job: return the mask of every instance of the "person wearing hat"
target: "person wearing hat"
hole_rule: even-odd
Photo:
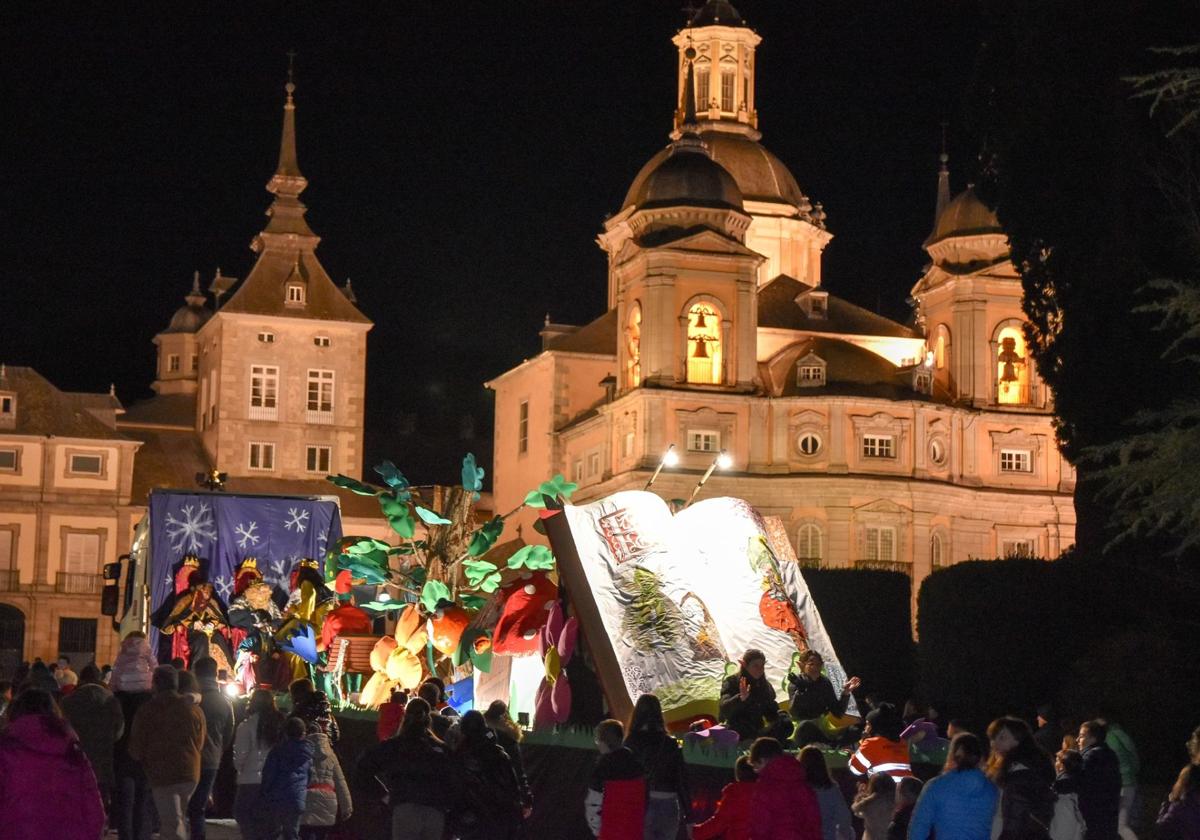
[[[882,703],[867,715],[864,736],[848,766],[853,775],[865,778],[877,773],[885,773],[896,780],[913,775],[907,745],[900,737],[903,722],[892,703]]]
[[[765,677],[765,654],[760,650],[752,648],[746,651],[741,659],[739,672],[729,676],[723,681],[719,707],[720,721],[737,732],[741,740],[751,740],[764,734],[769,727],[777,727],[779,719],[779,709],[774,689]]]
[[[1037,708],[1037,728],[1032,737],[1037,745],[1048,755],[1053,756],[1061,749],[1063,741],[1063,731],[1057,723],[1051,704],[1043,704]]]

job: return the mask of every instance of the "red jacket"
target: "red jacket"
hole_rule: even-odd
[[[610,780],[605,783],[603,794],[602,818],[598,840],[639,840],[643,837],[646,802],[646,785],[643,778],[624,780]]]
[[[0,824],[5,840],[41,840],[52,836],[58,840],[95,840],[101,836],[104,826],[104,813],[95,777],[74,732],[64,721],[41,715],[26,715],[13,722],[0,737]]]
[[[404,703],[389,701],[379,707],[377,726],[377,736],[379,741],[384,741],[396,735],[404,718],[406,709]]]
[[[736,781],[725,786],[715,814],[708,820],[695,826],[692,834],[693,840],[715,840],[720,837],[724,840],[749,840],[750,836],[751,803],[755,788],[755,782]]]
[[[821,817],[815,793],[807,782],[803,768],[792,755],[783,755],[773,759],[764,767],[755,783],[751,801],[753,814],[750,824],[749,837],[753,840],[822,840]]]

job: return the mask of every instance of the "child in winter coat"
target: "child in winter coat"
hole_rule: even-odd
[[[886,773],[879,772],[870,776],[869,780],[854,800],[851,806],[852,813],[864,821],[862,840],[887,840],[889,827],[896,804],[896,782]]]
[[[747,756],[741,756],[736,760],[734,772],[735,781],[725,786],[715,814],[708,820],[693,827],[692,834],[693,840],[715,840],[719,838],[726,840],[749,840],[751,812],[750,807],[757,775]]]
[[[121,644],[120,650],[113,666],[110,688],[114,692],[150,692],[153,671],[159,665],[151,650],[145,634],[140,631],[133,631],[126,635]]]
[[[300,837],[304,840],[321,840],[335,823],[349,818],[353,810],[351,794],[339,761],[333,750],[328,737],[316,723],[309,723],[307,738],[312,747],[312,763],[308,779],[307,795],[301,825]]]
[[[749,754],[750,763],[758,774],[752,797],[753,816],[749,836],[754,840],[820,840],[822,833],[821,815],[817,798],[799,761],[785,751],[781,742],[777,739],[764,737],[754,741]]]
[[[296,840],[299,835],[301,819],[305,812],[309,775],[313,757],[313,746],[306,739],[306,725],[300,718],[290,717],[285,724],[284,737],[269,753],[263,767],[259,800],[265,823],[281,830],[283,840]]]
[[[904,777],[896,785],[896,803],[891,822],[888,827],[888,840],[907,840],[911,818],[924,783],[916,777]]]
[[[609,719],[598,724],[595,731],[595,740],[599,753],[585,800],[585,811],[588,824],[594,835],[602,840],[642,840],[646,799],[646,785],[642,767],[628,747],[624,746],[624,725],[619,721]]]

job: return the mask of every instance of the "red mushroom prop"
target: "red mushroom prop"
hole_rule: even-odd
[[[500,591],[506,595],[503,611],[494,631],[493,651],[497,654],[510,655],[537,653],[539,648],[538,634],[546,624],[549,610],[556,603],[557,587],[544,571],[523,572],[517,579]]]

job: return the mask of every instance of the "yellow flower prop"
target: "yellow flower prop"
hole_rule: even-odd
[[[426,647],[427,636],[417,605],[413,604],[403,610],[398,620],[394,637],[383,637],[376,644],[371,654],[371,664],[375,672],[364,687],[360,696],[360,704],[369,708],[376,708],[389,699],[392,689],[397,686],[410,690],[419,686],[425,673],[420,656]]]

